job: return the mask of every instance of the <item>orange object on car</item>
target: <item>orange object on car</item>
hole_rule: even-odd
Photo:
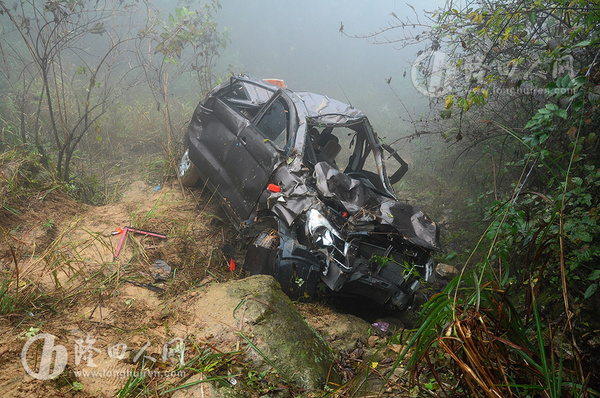
[[[262,79],[266,82],[283,88],[284,86],[285,88],[284,81],[285,80],[277,79]]]

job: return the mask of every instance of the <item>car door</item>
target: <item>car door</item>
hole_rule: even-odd
[[[228,163],[231,157],[228,153],[238,142],[237,134],[249,124],[248,120],[242,117],[224,101],[215,96],[209,98],[204,104],[200,105],[196,111],[189,128],[189,154],[197,169],[200,176],[208,185],[224,202],[224,208],[233,221],[239,222],[241,217],[238,210],[244,207],[243,196],[237,183],[233,179]]]
[[[239,130],[235,142],[225,154],[225,167],[238,189],[235,194],[240,196],[241,200],[230,199],[230,201],[240,219],[245,220],[249,218],[259,198],[265,190],[271,175],[276,166],[283,158],[286,152],[290,126],[291,115],[295,115],[291,102],[283,92],[279,91],[265,104],[252,121]]]
[[[290,115],[296,115],[290,99],[281,92],[277,92],[258,112],[251,122],[245,115],[228,104],[226,100],[217,98],[210,104],[212,112],[200,134],[200,145],[203,149],[203,163],[199,166],[210,171],[209,183],[224,201],[224,207],[235,222],[239,223],[249,218],[259,198],[266,188],[269,178],[275,167],[282,160],[285,153],[290,124]]]

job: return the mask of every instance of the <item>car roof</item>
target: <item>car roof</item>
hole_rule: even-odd
[[[307,92],[296,92],[295,94],[300,97],[306,109],[306,115],[312,122],[325,125],[335,124],[336,125],[347,125],[354,124],[363,120],[366,116],[360,111],[352,106],[324,95]]]
[[[330,98],[325,95],[308,92],[295,92],[287,88],[282,88],[266,81],[247,77],[248,76],[240,76],[238,77],[233,77],[229,84],[222,85],[213,91],[219,91],[224,85],[228,85],[235,81],[241,82],[246,88],[246,94],[250,97],[249,100],[256,104],[264,104],[276,91],[281,90],[291,97],[298,110],[300,115],[305,116],[309,120],[311,124],[328,125],[351,125],[363,121],[366,117],[361,111],[346,103]],[[267,91],[271,92],[271,95],[267,95]],[[304,109],[298,109],[300,107]]]

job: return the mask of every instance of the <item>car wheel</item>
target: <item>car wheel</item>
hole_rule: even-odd
[[[179,176],[184,186],[189,187],[193,186],[197,183],[200,178],[195,166],[191,161],[189,157],[189,150],[186,150],[183,155],[179,167]]]

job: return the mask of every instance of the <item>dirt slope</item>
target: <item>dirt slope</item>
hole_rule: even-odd
[[[51,193],[26,205],[20,216],[3,219],[3,229],[8,232],[0,250],[0,269],[14,281],[8,288],[11,296],[19,298],[19,304],[13,313],[0,318],[0,390],[3,396],[101,395],[112,397],[128,378],[119,376],[136,368],[108,356],[106,348],[119,344],[138,350],[151,343],[146,352],[155,355],[174,332],[168,330],[168,323],[178,315],[173,315],[167,321],[160,312],[163,300],[189,288],[213,280],[224,280],[233,276],[219,248],[234,235],[230,226],[222,222],[218,208],[206,198],[200,200],[198,192],[184,192],[175,184],[158,188],[139,180],[129,185],[118,203],[97,207],[81,205],[58,193]],[[53,334],[69,352],[67,369],[60,378],[53,381],[40,381],[26,374],[20,355],[28,337],[44,333]],[[78,340],[87,341],[99,351],[92,351],[95,368],[109,370],[118,377],[74,377],[73,372],[90,368],[85,355],[75,358],[74,349]],[[128,233],[118,258],[113,258],[122,235],[111,235],[113,231],[126,225],[167,234],[167,239],[152,238],[141,234]],[[165,274],[165,267],[154,266],[156,260],[163,260],[172,271]],[[27,308],[27,317],[19,315],[23,307]],[[33,348],[27,354],[35,355]]]
[[[2,218],[3,241],[0,245],[0,273],[12,281],[5,291],[13,300],[11,310],[0,319],[0,395],[4,397],[89,396],[111,397],[133,380],[141,358],[160,371],[173,369],[175,364],[161,362],[165,344],[171,341],[175,350],[176,339],[203,325],[195,325],[190,311],[213,313],[219,311],[219,298],[205,300],[206,308],[198,308],[197,288],[239,277],[241,270],[231,271],[229,259],[220,250],[224,244],[236,247],[235,232],[211,196],[200,189],[183,191],[175,181],[159,188],[143,181],[129,183],[118,202],[100,207],[82,205],[55,191],[23,203],[21,214]],[[297,304],[306,319],[334,349],[342,374],[353,378],[353,368],[359,366],[369,343],[375,349],[383,339],[375,336],[370,324],[358,318],[341,314],[319,304]],[[41,339],[24,350],[31,338],[51,335],[55,337],[53,350],[57,356],[62,345],[67,353],[66,368],[54,380],[39,380],[38,369],[32,369],[33,376],[25,371],[24,364],[39,363],[46,340]],[[131,389],[132,397],[141,392],[151,395],[161,383],[177,384],[190,375],[160,374]],[[122,235],[112,235],[113,231],[126,225],[167,235],[164,239],[128,233],[118,258],[114,257]],[[246,378],[255,392],[276,386],[279,381],[268,382],[269,375],[257,376],[246,370]],[[218,353],[219,336],[207,335],[203,344]],[[0,295],[3,307],[8,297]],[[227,353],[220,360],[231,361]]]

